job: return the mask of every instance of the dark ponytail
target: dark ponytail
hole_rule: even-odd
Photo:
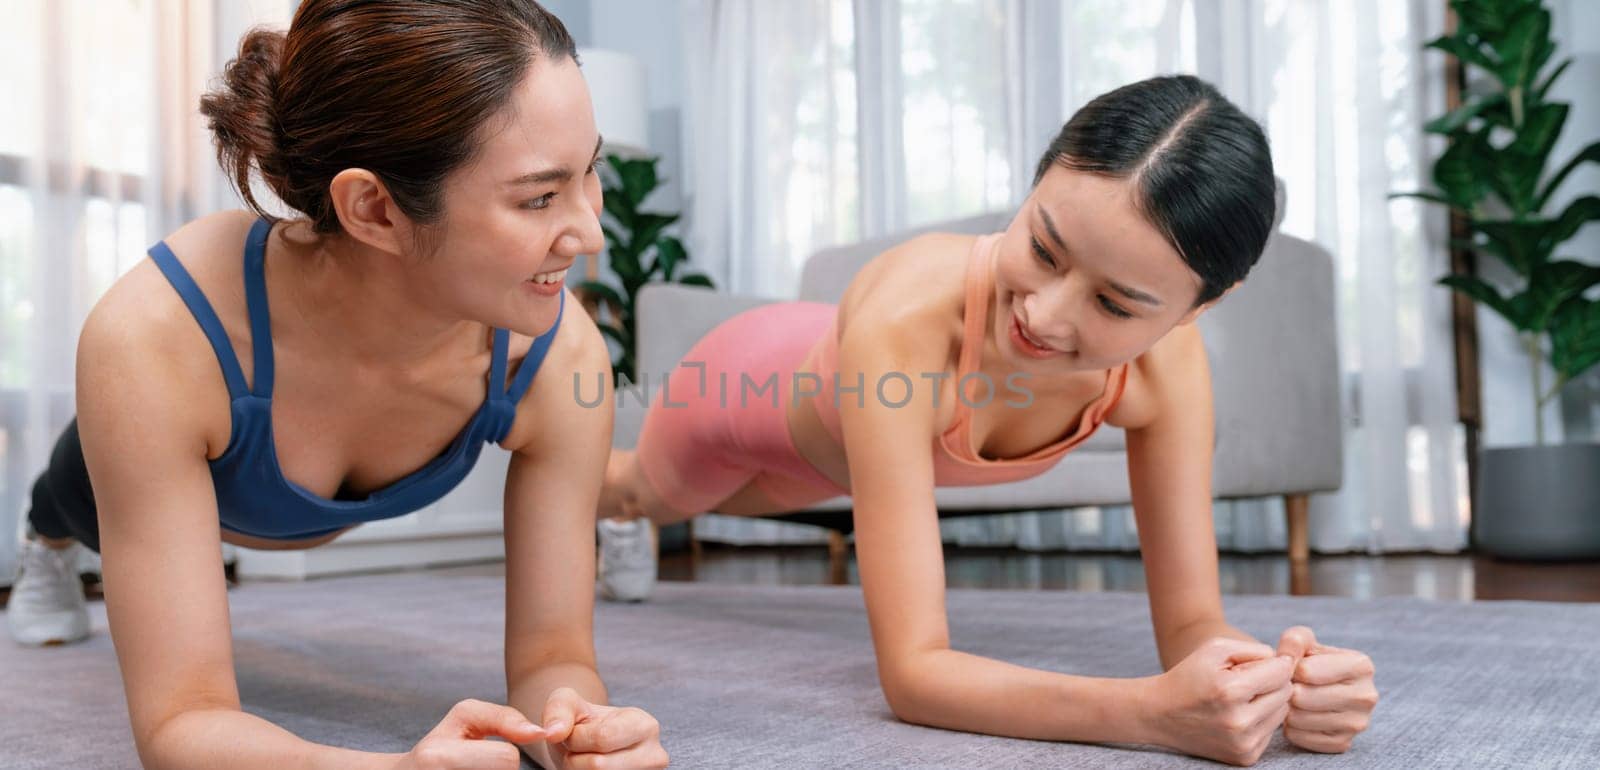
[[[1078,110],[1052,142],[1036,168],[1035,186],[1052,165],[1122,179],[1134,179],[1138,207],[1203,281],[1196,305],[1218,298],[1237,281],[1243,280],[1260,256],[1275,222],[1275,177],[1268,143],[1261,127],[1207,83],[1193,76],[1161,76],[1127,85],[1097,97]]]

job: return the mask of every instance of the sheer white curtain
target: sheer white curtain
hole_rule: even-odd
[[[689,206],[691,252],[725,290],[775,296],[793,292],[801,258],[811,250],[860,237],[859,143],[850,0],[762,3],[692,0],[687,4],[686,79],[686,186],[695,192]]]
[[[0,100],[10,108],[0,124],[0,582],[9,583],[14,570],[15,532],[26,509],[33,479],[44,466],[54,438],[73,413],[74,358],[78,332],[90,307],[113,281],[142,257],[148,245],[193,216],[237,204],[216,166],[208,134],[196,106],[206,84],[232,54],[242,31],[257,22],[287,26],[295,0],[10,0],[0,32]]]
[[[765,3],[742,0],[697,0],[688,4],[690,72],[696,75],[685,131],[691,145],[692,241],[728,290],[793,297],[799,265],[817,247],[969,214],[1013,207],[1026,195],[1035,161],[1055,131],[1083,102],[1111,88],[1156,74],[1190,71],[1210,81],[1266,127],[1288,195],[1284,231],[1322,244],[1336,256],[1347,421],[1345,488],[1313,499],[1311,543],[1317,551],[1458,551],[1465,543],[1467,505],[1460,432],[1456,426],[1447,294],[1431,282],[1447,268],[1443,214],[1385,194],[1425,185],[1432,151],[1419,127],[1443,109],[1443,57],[1420,50],[1444,26],[1439,2],[1361,0],[885,0]],[[945,538],[961,543],[1014,544],[1031,548],[1137,548],[1131,509],[1106,507],[946,521]],[[1280,550],[1284,544],[1281,501],[1220,502],[1215,509],[1219,544],[1229,550]],[[772,526],[716,517],[696,532],[739,543],[771,539]]]

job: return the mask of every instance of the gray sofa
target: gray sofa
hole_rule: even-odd
[[[1246,283],[1202,317],[1199,323],[1207,345],[1215,394],[1216,438],[1214,492],[1219,499],[1284,495],[1292,560],[1301,565],[1307,557],[1306,522],[1308,493],[1337,489],[1342,475],[1341,426],[1333,269],[1330,255],[1315,244],[1276,232]],[[960,515],[1131,502],[1122,430],[1107,426],[1045,474],[1024,481],[991,486],[939,488],[935,496],[942,515]],[[700,287],[658,284],[642,289],[638,299],[639,371],[656,375],[649,387],[659,391],[659,376],[672,370],[693,344],[725,318],[774,299],[718,293]],[[1010,212],[946,222],[897,235],[819,251],[804,263],[798,299],[836,303],[858,268],[889,246],[925,230],[986,234],[1006,228]],[[800,515],[779,517],[850,532],[850,499],[841,496],[819,504]],[[633,447],[644,414],[637,397],[621,397],[613,446]]]

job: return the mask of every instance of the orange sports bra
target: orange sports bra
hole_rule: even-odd
[[[984,404],[981,393],[957,399],[955,416],[951,425],[934,439],[932,446],[936,486],[969,486],[1005,483],[1037,476],[1056,464],[1068,452],[1085,441],[1096,431],[1121,398],[1127,383],[1128,364],[1106,370],[1106,382],[1100,396],[1084,408],[1075,430],[1063,439],[1017,458],[983,459],[973,445],[971,430],[973,404]],[[993,234],[976,238],[969,258],[964,283],[963,335],[958,361],[957,384],[967,383],[966,376],[977,370],[987,326],[989,301],[993,294],[993,257],[1001,235]],[[834,440],[843,445],[836,390],[838,349],[837,315],[812,353],[813,369],[821,381],[821,393],[813,400],[817,415]],[[991,398],[1016,399],[999,391],[999,382],[989,392]],[[862,398],[876,397],[874,384],[868,383]]]

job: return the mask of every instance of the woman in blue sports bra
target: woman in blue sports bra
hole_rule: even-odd
[[[593,645],[594,513],[610,445],[613,409],[581,405],[571,392],[571,373],[611,372],[606,345],[588,315],[569,301],[562,279],[577,256],[602,249],[600,188],[593,169],[601,145],[573,41],[559,20],[531,0],[397,0],[379,4],[303,0],[287,33],[257,29],[245,36],[220,85],[201,101],[224,167],[253,211],[206,215],[169,235],[106,293],[85,322],[78,349],[77,420],[65,431],[35,488],[23,564],[6,615],[12,636],[24,644],[66,643],[87,635],[87,617],[70,556],[78,543],[101,552],[106,604],[139,756],[149,767],[201,767],[224,755],[229,767],[518,767],[519,747],[545,767],[665,767],[656,720],[637,708],[611,707],[595,667]],[[506,487],[508,705],[462,700],[407,754],[379,755],[311,743],[241,709],[232,664],[227,600],[218,540],[254,548],[312,548],[359,524],[412,512],[440,498],[465,477],[488,442],[512,451]],[[265,213],[249,185],[254,176],[299,215],[282,221]]]

